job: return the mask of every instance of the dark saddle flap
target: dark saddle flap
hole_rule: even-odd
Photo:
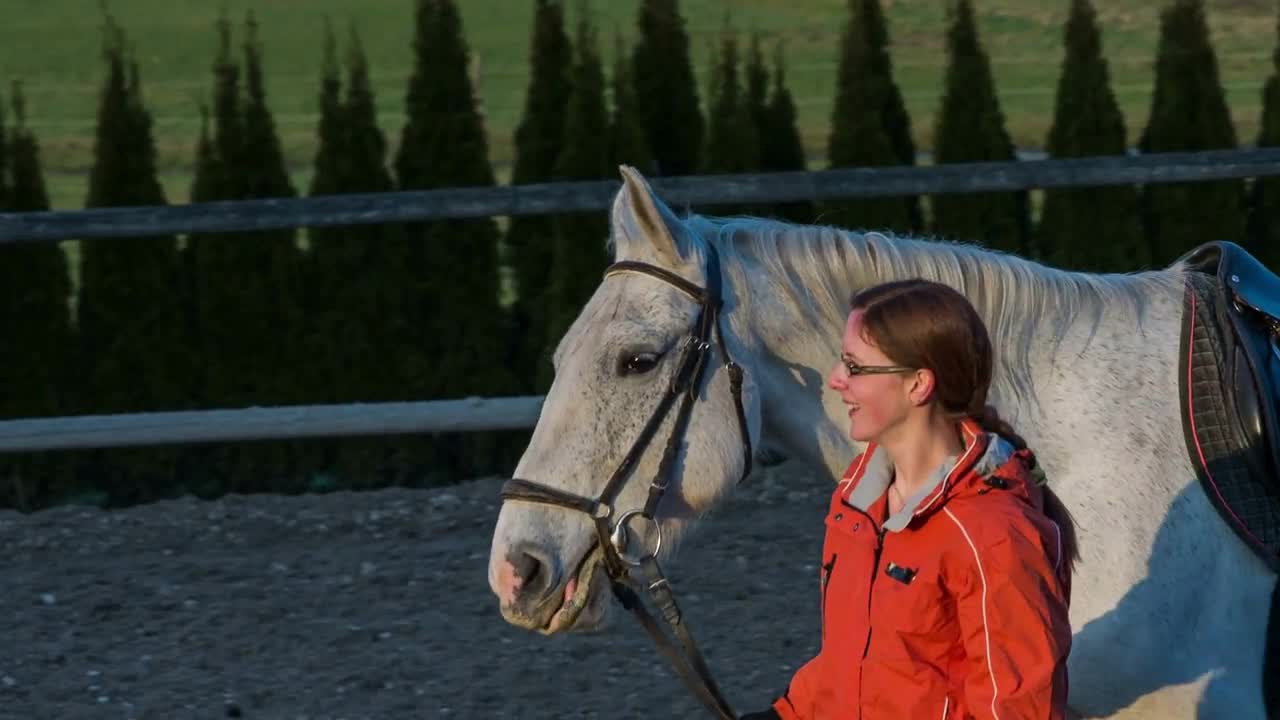
[[[1194,461],[1201,465],[1202,478],[1221,512],[1274,564],[1280,556],[1280,423],[1277,413],[1280,396],[1280,279],[1240,246],[1230,242],[1214,242],[1200,246],[1179,259],[1187,271],[1202,274],[1207,282],[1189,282],[1187,319],[1184,330],[1181,378],[1184,420]]]

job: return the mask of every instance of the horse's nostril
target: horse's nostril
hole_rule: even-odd
[[[507,556],[517,583],[514,594],[521,604],[536,604],[541,602],[547,593],[551,592],[557,581],[557,574],[543,553],[526,545],[512,548]]]
[[[535,583],[540,572],[541,564],[538,559],[527,553],[521,552],[517,553],[513,553],[511,560],[516,575],[521,581],[522,588],[528,588]]]

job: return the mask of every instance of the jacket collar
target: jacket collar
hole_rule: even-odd
[[[985,432],[972,418],[960,421],[960,430],[966,447],[959,456],[949,456],[933,473],[929,482],[905,501],[903,508],[885,521],[883,529],[898,533],[916,518],[937,510],[956,491],[981,485],[978,481],[990,475],[1015,455],[1014,447],[1007,441],[995,434]],[[894,468],[888,454],[871,442],[844,480],[843,500],[851,506],[865,511],[885,493],[893,479]],[[1018,487],[1025,493],[1026,487]]]

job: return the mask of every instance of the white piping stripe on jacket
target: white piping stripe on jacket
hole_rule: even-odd
[[[1063,556],[1062,536],[1061,529],[1057,522],[1051,521],[1056,533],[1057,545],[1056,549],[1057,551],[1054,569],[1056,573],[1060,567]]]
[[[942,714],[942,720],[946,720],[948,714],[949,708],[949,695],[945,699],[944,706]]]
[[[982,607],[983,629],[986,646],[986,660],[993,688],[993,694],[991,706],[992,718],[1000,720],[996,709],[996,704],[998,696],[998,688],[994,671],[991,662],[991,643],[987,613],[987,584],[981,560],[976,547],[967,531],[949,508],[943,507],[943,512],[958,526],[974,555],[982,585]]]
[[[963,466],[968,466],[972,459],[973,455],[979,447],[978,436],[970,431],[966,426],[962,425],[961,428],[970,444],[938,486],[935,493],[922,506],[918,506],[912,513],[913,518],[921,514],[935,503],[938,499],[942,497],[953,480],[957,470]],[[987,447],[983,444],[984,453]]]
[[[850,482],[855,478],[859,476],[862,471],[865,467],[871,456],[871,452],[864,450],[863,454],[861,455],[857,466],[845,477],[841,481],[838,485],[843,485]]]

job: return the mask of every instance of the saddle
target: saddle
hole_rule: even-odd
[[[1180,367],[1180,394],[1184,432],[1189,452],[1205,491],[1228,524],[1274,569],[1280,571],[1280,305],[1280,279],[1238,244],[1222,241],[1201,245],[1179,259],[1187,276]]]

